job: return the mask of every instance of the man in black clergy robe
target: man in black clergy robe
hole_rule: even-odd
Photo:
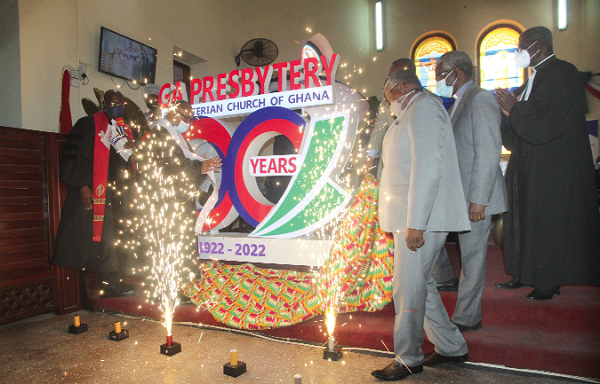
[[[128,205],[132,200],[134,191],[133,184],[133,169],[132,156],[126,161],[109,142],[103,143],[101,137],[111,130],[111,121],[115,121],[117,129],[113,137],[125,138],[129,143],[134,139],[132,131],[118,118],[123,114],[125,102],[123,95],[119,91],[109,90],[104,94],[103,111],[79,119],[71,131],[66,142],[60,168],[60,178],[69,187],[57,235],[53,264],[75,269],[98,273],[98,278],[103,284],[103,297],[118,297],[133,293],[134,287],[123,282],[126,272],[129,253],[123,246],[114,246],[120,239],[120,232],[125,233],[126,228],[121,220],[129,217]]]
[[[534,300],[547,300],[560,293],[560,284],[600,284],[600,218],[595,186],[594,167],[586,125],[584,84],[577,68],[568,62],[557,59],[553,52],[551,31],[544,27],[533,27],[520,35],[515,61],[522,67],[532,66],[533,73],[519,99],[505,90],[495,90],[499,104],[508,118],[502,128],[503,145],[512,152],[506,174],[509,208],[504,217],[504,251],[506,271],[513,279],[495,285],[499,288],[514,289],[528,284],[535,289],[526,298]]]

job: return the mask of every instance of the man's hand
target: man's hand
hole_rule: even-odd
[[[504,89],[498,88],[494,90],[495,96],[496,94],[497,101],[503,112],[507,116],[509,116],[511,110],[518,101],[517,97],[510,92]]]
[[[422,247],[425,243],[423,236],[423,230],[418,230],[407,228],[406,234],[405,238],[408,249],[412,251],[417,251],[418,248]]]
[[[124,148],[127,149],[134,149],[135,147],[135,143],[132,141],[128,141],[124,144]]]
[[[93,209],[93,204],[92,202],[93,198],[93,194],[91,190],[88,186],[85,186],[80,188],[80,199],[82,203],[84,206],[85,210],[89,210]]]
[[[221,159],[217,156],[214,157],[206,160],[202,162],[202,174],[204,174],[215,169],[216,169],[220,168],[222,164]],[[206,154],[203,154],[203,157],[206,158]]]
[[[472,203],[470,203],[468,211],[470,221],[475,222],[485,219],[485,206]]]
[[[371,156],[367,156],[365,162],[363,163],[362,170],[364,174],[366,174],[370,172],[375,166],[374,165],[374,158]]]

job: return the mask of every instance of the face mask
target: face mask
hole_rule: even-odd
[[[391,103],[389,109],[391,114],[395,116],[399,116],[401,110],[400,105],[400,104],[396,102],[392,102],[394,103]]]
[[[450,75],[453,72],[451,71],[445,78],[441,80],[436,83],[436,89],[439,94],[443,97],[448,98],[452,97],[453,93],[453,87],[456,82],[458,78],[459,77],[457,77],[450,87],[446,84],[446,80]]]
[[[106,108],[106,112],[114,119],[121,117],[124,113],[124,108],[120,106],[111,106],[113,107],[108,107]]]
[[[412,93],[416,91],[413,88],[413,90],[406,94],[407,95],[402,96],[397,100],[396,101],[391,103],[390,108],[390,112],[394,115],[398,117],[399,116],[401,111],[402,111],[401,105],[406,98]]]
[[[186,123],[183,121],[182,121],[178,124],[180,125],[175,126],[175,128],[179,133],[183,133],[187,131],[190,125],[191,124]]]
[[[534,41],[527,49],[519,51],[514,55],[514,59],[515,65],[519,68],[526,68],[530,65],[531,61],[531,58],[538,54],[539,53],[539,49],[532,57],[529,53],[528,49],[532,47],[536,42]]]

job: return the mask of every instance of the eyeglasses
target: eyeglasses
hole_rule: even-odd
[[[528,47],[524,49],[518,48],[517,48],[515,52],[518,53],[524,50],[527,50],[533,46],[539,39],[535,39]]]
[[[387,94],[385,91],[385,87],[387,84],[389,80],[390,79],[386,79],[384,86],[383,95],[384,101],[388,106],[391,102],[388,99],[388,98],[393,92],[400,84],[401,83],[396,84]]]
[[[192,116],[191,118],[180,113],[177,113],[178,117],[179,115],[183,121],[189,124],[191,124],[193,122],[194,118]]]
[[[441,73],[438,75],[436,75],[435,80],[438,81],[439,81],[446,78],[446,74],[447,74],[453,70],[454,69],[450,69],[450,70],[445,71]]]

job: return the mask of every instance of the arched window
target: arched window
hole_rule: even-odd
[[[314,42],[308,41],[305,45],[302,50],[302,54],[301,55],[302,59],[309,58],[315,58],[319,60],[321,55],[320,51]]]
[[[477,50],[480,86],[485,89],[492,90],[495,88],[514,88],[519,86],[524,82],[525,78],[524,70],[517,68],[514,63],[513,58],[518,45],[518,40],[521,30],[516,26],[509,24],[498,24],[490,28],[480,35],[477,46]]]
[[[321,62],[321,56],[325,56],[330,58],[334,52],[329,42],[320,32],[314,35],[307,41],[302,50],[301,55],[302,61],[305,58],[316,58]]]
[[[438,58],[448,51],[456,50],[456,45],[451,37],[445,33],[437,32],[432,32],[424,35],[415,41],[411,54],[411,59],[415,62],[418,76],[422,86],[435,93],[435,64]]]

